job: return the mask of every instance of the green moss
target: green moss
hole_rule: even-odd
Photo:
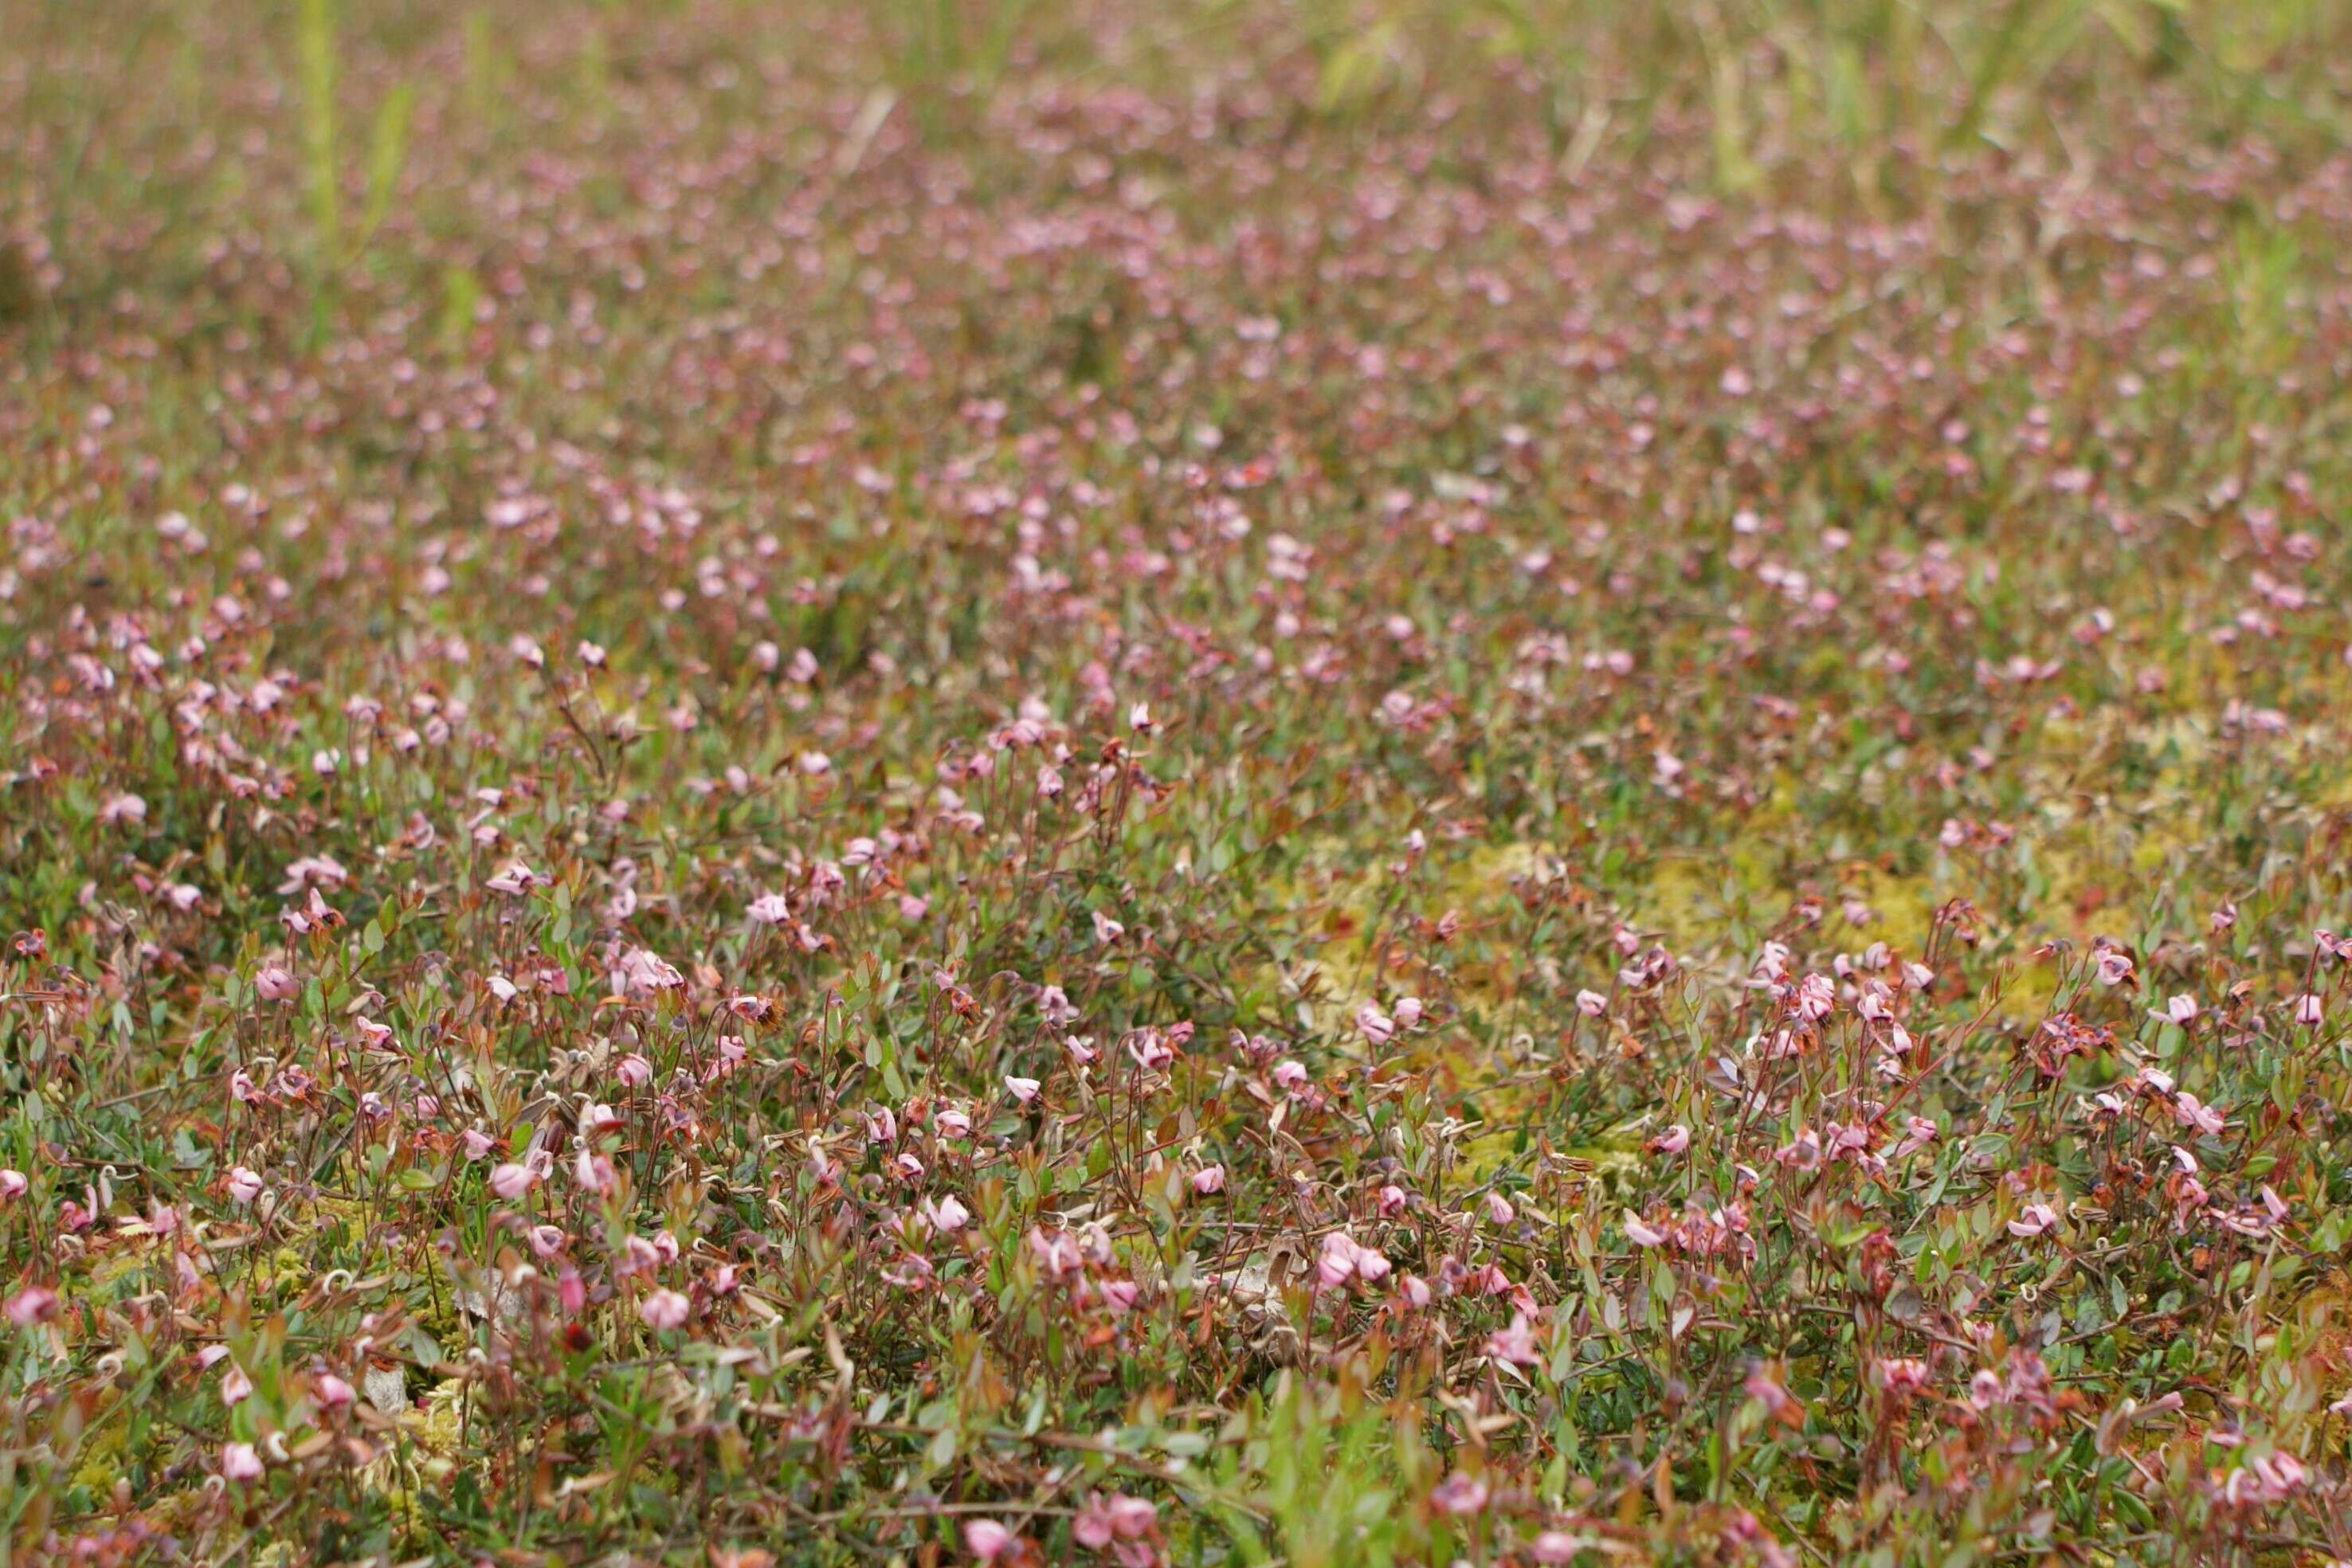
[[[1840,878],[1842,889],[1860,899],[1876,913],[1876,922],[1865,927],[1849,927],[1864,942],[1884,941],[1895,952],[1914,958],[1925,951],[1933,931],[1934,915],[1945,897],[1930,875],[1903,875],[1869,862],[1849,866]]]
[[[71,1480],[75,1486],[86,1488],[100,1503],[109,1496],[117,1479],[123,1476],[128,1457],[128,1428],[123,1423],[108,1420],[108,1411],[102,1411],[93,1419],[99,1430],[86,1433],[74,1459]]]
[[[461,1379],[443,1379],[425,1393],[421,1408],[398,1413],[396,1436],[388,1442],[384,1452],[361,1471],[361,1484],[396,1506],[406,1488],[419,1484],[438,1487],[458,1468],[464,1449],[466,1385]]]

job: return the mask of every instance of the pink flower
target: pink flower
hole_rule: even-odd
[[[1139,1541],[1150,1535],[1157,1526],[1157,1509],[1150,1501],[1117,1493],[1089,1496],[1074,1521],[1073,1534],[1078,1543],[1095,1551],[1101,1551],[1119,1541]],[[1121,1563],[1141,1563],[1148,1559],[1122,1554]]]
[[[2292,1454],[2275,1451],[2252,1458],[2248,1465],[2261,1482],[2266,1499],[2273,1500],[2302,1487],[2306,1479],[2306,1472],[2301,1461]]]
[[[121,794],[113,796],[104,803],[98,815],[99,822],[105,825],[122,823],[139,824],[144,822],[148,810],[146,802],[136,794]]]
[[[1876,1370],[1879,1385],[1890,1394],[1906,1394],[1925,1389],[1930,1383],[1929,1369],[1926,1362],[1913,1358],[1884,1358],[1877,1363]]]
[[[1669,1233],[1651,1226],[1638,1215],[1628,1210],[1623,1218],[1624,1227],[1629,1239],[1638,1247],[1654,1247],[1664,1245],[1669,1239]]]
[[[0,1201],[13,1201],[25,1195],[28,1189],[28,1179],[23,1173],[13,1168],[0,1169]]]
[[[1657,1136],[1648,1141],[1645,1147],[1649,1152],[1673,1155],[1678,1155],[1685,1152],[1690,1144],[1690,1132],[1686,1126],[1677,1123],[1671,1125]]]
[[[1115,1534],[1124,1539],[1136,1540],[1146,1535],[1157,1526],[1157,1506],[1146,1500],[1115,1493],[1109,1500],[1108,1508]]]
[[[354,1390],[347,1381],[331,1373],[320,1373],[311,1379],[312,1392],[323,1407],[333,1408],[352,1404],[354,1398]]]
[[[653,1077],[653,1070],[650,1063],[642,1054],[631,1053],[623,1058],[615,1068],[615,1074],[623,1085],[631,1089],[641,1089],[649,1084]]]
[[[229,1442],[223,1447],[220,1459],[222,1473],[230,1480],[244,1482],[257,1479],[264,1473],[262,1461],[253,1443]]]
[[[1606,1011],[1608,1004],[1605,995],[1589,989],[1581,989],[1577,994],[1576,1004],[1580,1011],[1588,1017],[1601,1017]]]
[[[1041,1269],[1049,1279],[1064,1279],[1080,1273],[1084,1268],[1084,1258],[1074,1237],[1066,1230],[1033,1227],[1027,1235],[1027,1243]]]
[[[1003,1079],[1004,1086],[1009,1093],[1018,1101],[1024,1104],[1031,1102],[1037,1097],[1042,1081],[1033,1078],[1007,1075]]]
[[[615,1173],[609,1159],[594,1152],[589,1145],[583,1143],[576,1152],[573,1174],[576,1182],[584,1190],[591,1193],[604,1193],[613,1183]],[[500,1194],[510,1198],[520,1196],[520,1193],[507,1193],[501,1187]],[[498,1173],[493,1173],[493,1187],[498,1189]],[[503,1172],[512,1167],[501,1166],[499,1171]],[[526,1181],[522,1190],[527,1191],[530,1184]]]
[[[1904,1135],[1888,1151],[1888,1158],[1898,1158],[1915,1152],[1938,1137],[1939,1132],[1936,1123],[1927,1119],[1914,1115],[1907,1118]]]
[[[1483,1353],[1496,1360],[1517,1366],[1529,1366],[1537,1363],[1540,1358],[1525,1312],[1515,1312],[1510,1325],[1488,1337]]]
[[[55,1316],[59,1300],[55,1290],[47,1287],[36,1285],[26,1287],[8,1299],[5,1312],[11,1322],[21,1328]]]
[[[2128,954],[2116,948],[2103,948],[2097,953],[2095,961],[2099,983],[2108,986],[2117,985],[2130,978],[2134,970],[2133,961]]]
[[[639,1316],[648,1326],[658,1331],[675,1330],[686,1323],[691,1306],[687,1297],[677,1291],[659,1288],[645,1298],[639,1305]]]
[[[299,985],[292,973],[280,964],[273,963],[262,964],[254,976],[255,989],[263,999],[277,1002],[289,1001],[299,994]]]
[[[2041,1235],[2057,1223],[2058,1215],[2053,1205],[2042,1203],[2026,1205],[2018,1218],[2007,1222],[2007,1229],[2014,1237],[2030,1237]]]
[[[2323,999],[2315,994],[2305,994],[2295,999],[2294,1016],[2297,1024],[2308,1026],[2315,1026],[2322,1022],[2324,1014]]]
[[[251,1204],[265,1189],[265,1183],[260,1175],[248,1168],[239,1165],[232,1169],[226,1179],[226,1187],[229,1197],[239,1205]]]
[[[1088,1500],[1076,1515],[1072,1527],[1074,1539],[1081,1545],[1096,1552],[1109,1547],[1114,1538],[1115,1529],[1107,1500],[1098,1494]]]
[[[702,1075],[704,1083],[717,1082],[733,1074],[748,1058],[748,1047],[740,1036],[720,1036],[716,1042],[716,1057],[708,1066]]]
[[[1796,1009],[1800,1016],[1810,1022],[1817,1022],[1829,1016],[1835,1012],[1837,998],[1836,985],[1828,975],[1811,973],[1804,976],[1798,984]]]
[[[2193,996],[2184,994],[2177,994],[2168,998],[2166,1007],[2161,1010],[2151,1010],[2150,1016],[2179,1026],[2186,1028],[2195,1021],[2200,1013],[2199,1004]]]
[[[538,1184],[540,1173],[526,1163],[508,1162],[495,1167],[489,1179],[491,1189],[500,1197],[509,1201],[519,1200]]]
[[[2205,1105],[2198,1097],[2186,1091],[2181,1091],[2175,1097],[2174,1107],[2176,1118],[2184,1125],[2192,1127],[2208,1135],[2219,1136],[2227,1125],[2219,1107]]]
[[[1014,1539],[1010,1531],[995,1520],[977,1518],[966,1521],[961,1530],[966,1549],[982,1563],[991,1562],[1007,1551]]]
[[[289,864],[278,890],[282,895],[291,895],[310,887],[338,888],[349,882],[349,872],[340,862],[328,856],[313,856],[299,858]]]
[[[1204,1196],[1222,1192],[1224,1186],[1226,1175],[1224,1168],[1221,1163],[1211,1163],[1194,1172],[1190,1179],[1190,1184],[1194,1194]]]
[[[967,1208],[952,1194],[935,1199],[925,1199],[919,1211],[933,1230],[942,1233],[954,1233],[969,1223],[971,1216]]]
[[[1338,1288],[1352,1278],[1355,1270],[1352,1241],[1342,1233],[1335,1232],[1325,1237],[1317,1264],[1318,1283],[1325,1289]]]
[[[1344,1232],[1333,1232],[1325,1236],[1317,1262],[1318,1280],[1324,1289],[1337,1289],[1353,1279],[1368,1284],[1376,1283],[1391,1272],[1389,1261],[1378,1250],[1360,1245]]]
[[[1485,1509],[1490,1491],[1484,1481],[1456,1469],[1433,1489],[1430,1500],[1433,1507],[1444,1513],[1459,1516],[1475,1513]]]
[[[685,978],[675,967],[646,948],[635,947],[627,950],[623,955],[619,977],[626,993],[641,993],[682,987]]]
[[[1497,1226],[1509,1225],[1517,1215],[1512,1205],[1499,1192],[1490,1192],[1485,1197],[1485,1205],[1488,1219]]]

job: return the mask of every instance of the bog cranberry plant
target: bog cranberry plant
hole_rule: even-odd
[[[0,13],[0,1483],[5,1562],[1479,1564],[2321,1563],[2351,1560],[2352,1277],[2347,477],[2352,477],[2352,36],[2326,4],[1751,4],[828,5],[22,0]]]

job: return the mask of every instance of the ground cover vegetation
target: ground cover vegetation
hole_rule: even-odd
[[[2352,16],[2287,0],[1289,0],[1289,4],[0,0],[0,1562],[850,1563],[2324,1563],[2352,1559],[2352,1173],[2347,484],[2352,467]]]

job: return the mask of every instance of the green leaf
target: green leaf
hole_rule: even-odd
[[[1842,1250],[1853,1247],[1875,1233],[1880,1227],[1875,1222],[1865,1219],[1824,1226],[1821,1232],[1822,1240],[1832,1247]]]
[[[937,1432],[927,1446],[925,1456],[927,1467],[934,1470],[942,1468],[953,1461],[959,1447],[958,1434],[953,1426],[945,1426]]]

